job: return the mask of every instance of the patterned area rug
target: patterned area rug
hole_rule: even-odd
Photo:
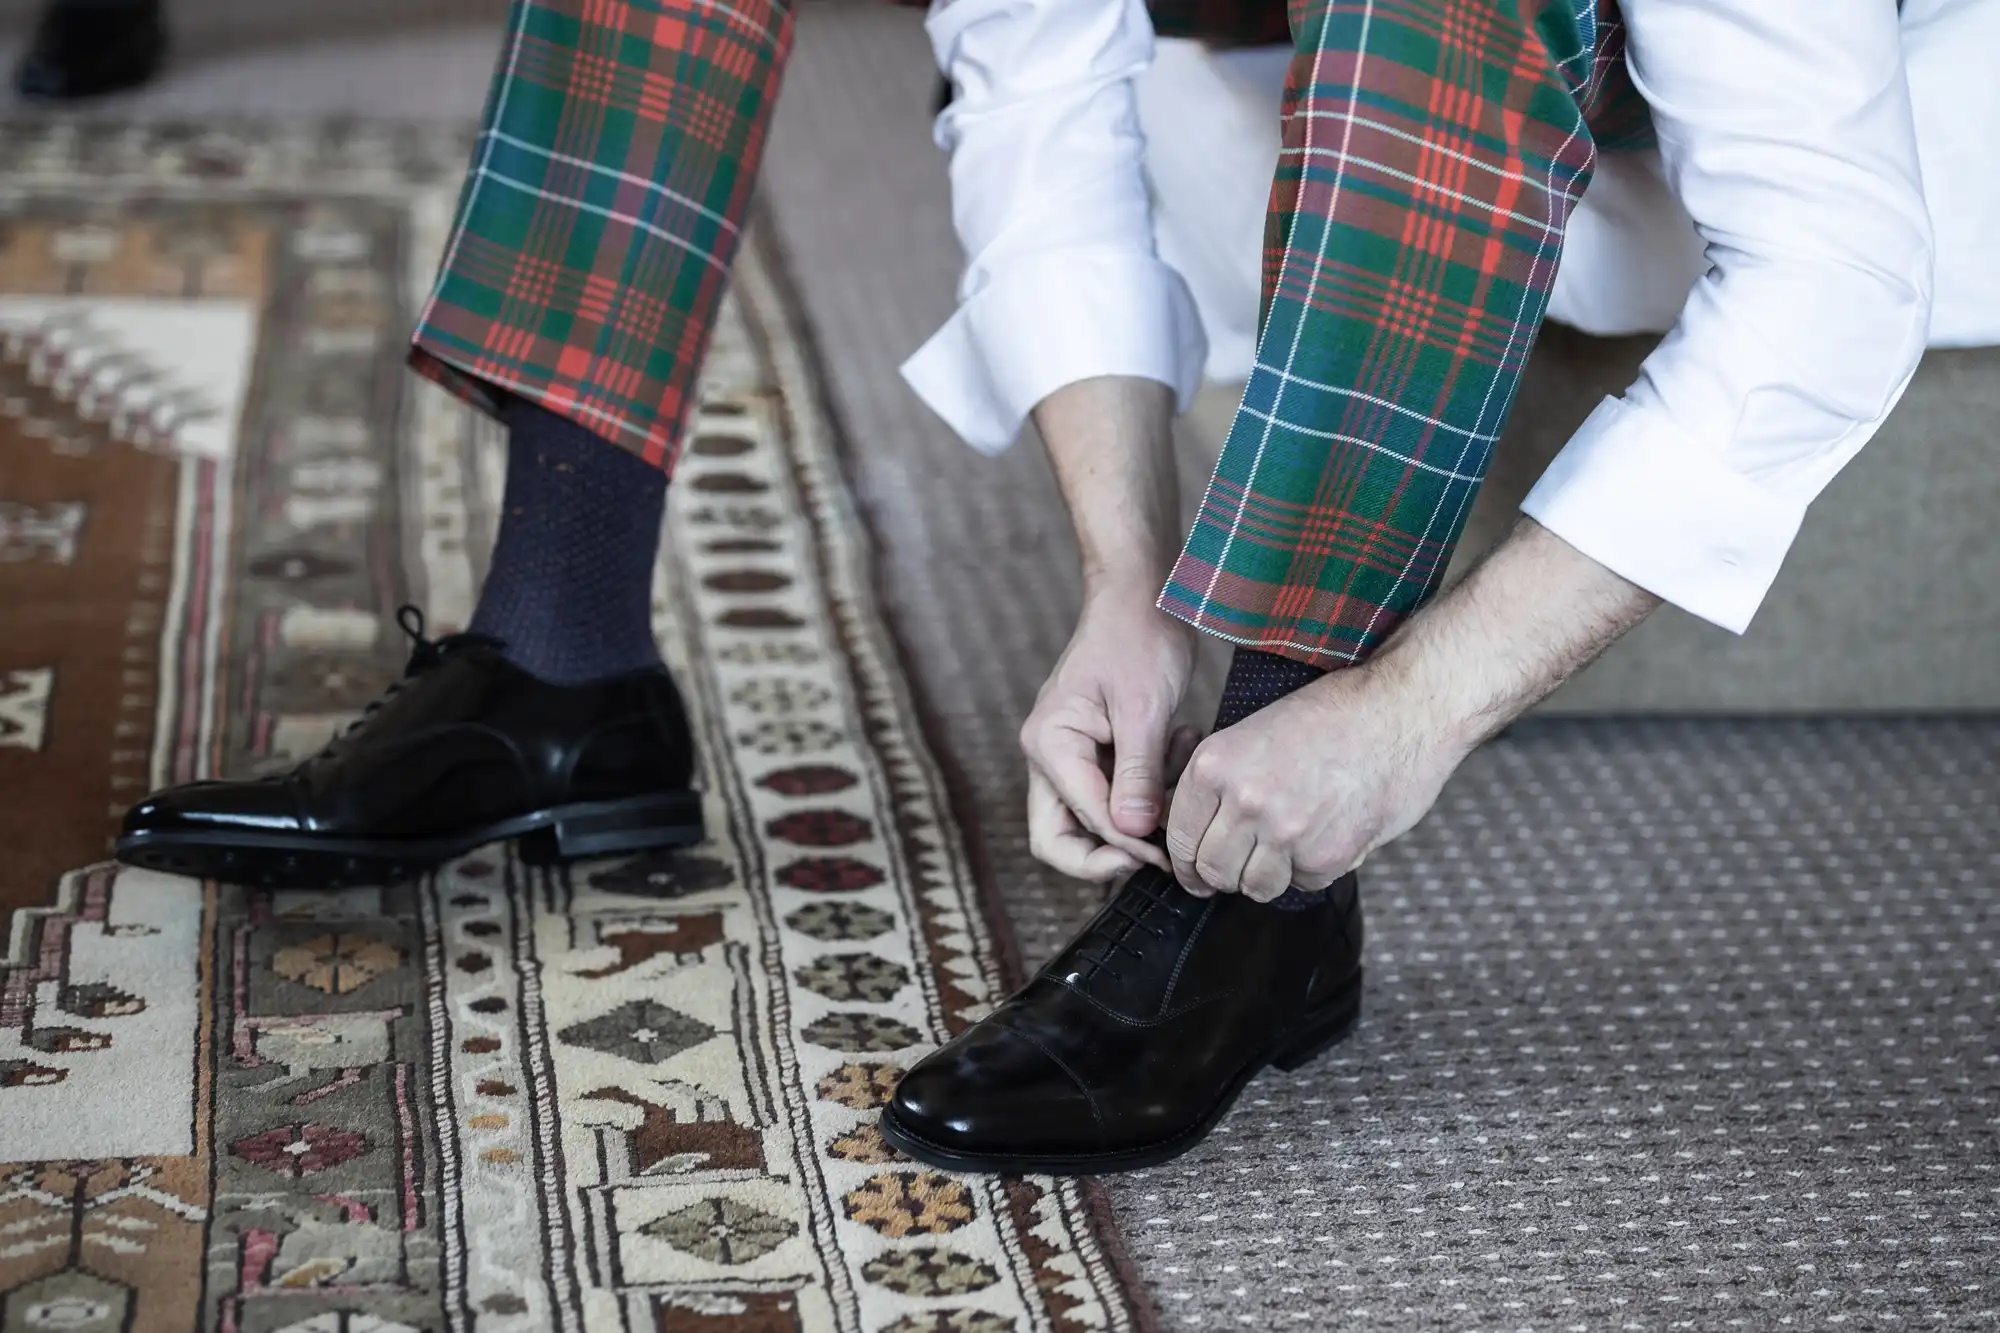
[[[1145,1326],[1094,1197],[1072,1183],[950,1178],[899,1159],[873,1131],[873,1113],[907,1061],[981,1012],[1005,979],[961,841],[872,598],[868,564],[773,264],[752,244],[712,360],[692,453],[674,489],[656,613],[702,737],[710,844],[544,876],[495,847],[417,883],[333,894],[245,891],[102,864],[123,807],[160,782],[280,767],[309,751],[401,667],[392,609],[414,599],[446,630],[468,617],[501,477],[488,426],[400,370],[400,346],[449,217],[468,143],[433,131],[88,127],[28,122],[0,133],[0,656],[0,921],[0,1329],[358,1333],[645,1329],[665,1333],[1065,1333]]]

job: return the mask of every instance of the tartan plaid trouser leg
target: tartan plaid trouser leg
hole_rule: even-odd
[[[496,410],[501,390],[524,396],[671,471],[751,193],[793,26],[790,0],[513,0],[507,36],[446,256],[413,340],[412,367],[488,410]]]
[[[1549,298],[1568,215],[1588,180],[1597,141],[1624,146],[1644,142],[1650,123],[1624,72],[1621,29],[1609,0],[1292,0],[1296,55],[1285,91],[1283,147],[1267,219],[1263,317],[1256,364],[1198,516],[1159,604],[1210,634],[1325,668],[1364,657],[1425,600],[1440,580],[1502,428]]]

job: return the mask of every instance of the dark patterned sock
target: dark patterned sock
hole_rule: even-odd
[[[1324,673],[1321,669],[1263,651],[1238,647],[1233,653],[1215,723],[1215,731],[1234,725],[1253,713],[1319,678]],[[1270,904],[1282,910],[1298,910],[1314,905],[1319,895],[1292,888]]]
[[[1294,692],[1325,674],[1322,669],[1259,650],[1239,647],[1233,651],[1214,725],[1216,731],[1234,725],[1264,707]]]
[[[664,472],[578,425],[516,397],[501,413],[510,435],[502,514],[492,563],[469,629],[504,640],[506,657],[528,672],[554,684],[582,683],[658,664],[651,617],[652,576],[659,547],[667,482]]]

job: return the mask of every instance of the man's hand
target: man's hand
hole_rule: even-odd
[[[1154,608],[1155,584],[1145,583],[1124,588],[1098,587],[1087,597],[1076,631],[1021,730],[1021,744],[1029,763],[1030,852],[1057,871],[1081,879],[1104,882],[1149,863],[1167,870],[1167,856],[1145,839],[1157,829],[1165,810],[1165,790],[1193,742],[1192,733],[1170,737],[1170,723],[1188,684],[1193,658],[1192,629]]]
[[[1469,750],[1468,737],[1432,708],[1433,701],[1409,695],[1396,677],[1363,666],[1335,672],[1206,739],[1196,750],[1176,791],[1167,841],[1176,878],[1197,896],[1234,891],[1267,903],[1295,884],[1312,891],[1326,887],[1377,848],[1411,828],[1430,809],[1445,781]]]
[[[1477,569],[1403,626],[1363,665],[1334,672],[1209,738],[1196,750],[1173,800],[1167,841],[1176,876],[1193,893],[1242,892],[1266,902],[1292,886],[1321,890],[1421,819],[1465,755],[1593,659],[1658,606],[1659,600],[1596,562],[1526,518]]]
[[[1144,839],[1158,828],[1171,771],[1168,728],[1191,674],[1192,631],[1155,609],[1154,601],[1178,548],[1178,492],[1172,446],[1173,391],[1164,384],[1137,377],[1101,377],[1065,385],[1037,404],[1034,415],[1069,510],[1082,557],[1084,603],[1078,626],[1020,734],[1029,763],[1029,822],[1033,855],[1066,875],[1103,882],[1148,863],[1167,868],[1166,856]]]

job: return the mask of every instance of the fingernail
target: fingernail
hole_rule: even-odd
[[[1119,808],[1121,813],[1151,816],[1157,814],[1158,806],[1154,801],[1141,798],[1129,798],[1122,802]]]

